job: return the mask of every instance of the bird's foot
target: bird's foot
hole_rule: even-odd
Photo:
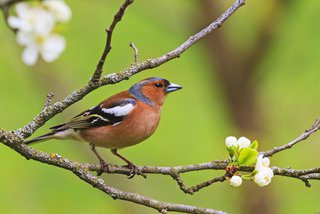
[[[103,160],[101,158],[100,163],[100,168],[97,172],[97,176],[99,176],[103,173],[105,172],[110,173],[109,164],[108,164]]]
[[[140,169],[131,162],[129,162],[128,165],[124,166],[125,167],[129,169],[130,170],[128,174],[128,179],[132,179],[135,175],[139,175],[145,178],[147,177],[146,175],[142,173]]]

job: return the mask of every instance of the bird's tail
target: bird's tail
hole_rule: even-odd
[[[31,144],[37,143],[40,142],[53,138],[55,134],[55,132],[50,132],[52,133],[48,133],[44,135],[34,138],[30,140],[24,141],[24,143],[28,145]]]

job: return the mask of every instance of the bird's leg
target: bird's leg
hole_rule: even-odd
[[[111,152],[118,157],[127,163],[128,165],[124,166],[130,169],[130,171],[128,177],[129,179],[133,178],[136,174],[139,175],[144,176],[142,177],[146,178],[146,175],[142,173],[138,167],[136,166],[130,161],[125,158],[119,154],[117,153],[117,149],[111,149]]]
[[[104,172],[105,168],[108,173],[111,171],[109,171],[109,167],[107,163],[104,161],[95,148],[95,145],[91,144],[90,143],[91,149],[99,160],[100,164],[100,168],[101,166],[100,170],[97,171],[97,175],[99,176]]]

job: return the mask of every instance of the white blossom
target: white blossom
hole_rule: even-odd
[[[22,54],[23,62],[28,65],[34,65],[40,56],[47,62],[51,62],[57,59],[65,49],[66,45],[65,38],[54,31],[55,27],[58,22],[67,22],[71,17],[71,9],[61,0],[46,0],[36,5],[30,5],[24,2],[16,4],[16,10],[17,16],[10,16],[8,19],[8,25],[17,30],[17,43],[24,47]]]
[[[37,61],[40,54],[46,62],[52,62],[58,58],[65,48],[65,39],[58,34],[53,34],[43,35],[23,32],[22,30],[17,33],[17,40],[19,44],[25,47],[22,54],[22,58],[23,62],[27,65],[34,65]]]
[[[242,178],[240,176],[234,175],[230,180],[230,185],[234,187],[239,187],[242,183]]]
[[[37,6],[31,7],[27,4],[23,2],[18,4],[17,3],[16,9],[17,13],[17,17],[13,16],[8,17],[8,22],[9,26],[20,31],[28,32],[32,32],[38,34],[47,34],[51,32],[55,25],[55,20],[53,14],[41,7]]]
[[[274,174],[271,168],[267,167],[263,167],[265,168],[261,168],[258,172],[254,177],[254,182],[258,184],[261,187],[268,185],[271,181],[271,180],[274,175]]]
[[[232,146],[237,146],[238,145],[238,141],[237,141],[236,137],[232,136],[228,136],[225,140],[225,143],[228,148]]]
[[[261,156],[263,155],[258,155],[257,160],[255,167],[255,171],[256,169],[258,172],[254,177],[254,182],[258,184],[260,187],[268,185],[271,181],[271,180],[274,175],[274,174],[272,170],[269,166],[270,165],[270,161],[269,158],[265,157]]]

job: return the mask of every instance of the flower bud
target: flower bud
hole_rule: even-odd
[[[232,136],[228,136],[225,140],[225,143],[228,148],[232,146],[237,146],[238,145],[238,141],[237,141],[236,137]]]
[[[248,138],[244,137],[240,137],[238,140],[238,142],[240,149],[243,148],[249,147],[251,143],[251,142]]]
[[[230,185],[234,187],[239,187],[242,183],[242,178],[239,176],[234,175],[230,180]]]

